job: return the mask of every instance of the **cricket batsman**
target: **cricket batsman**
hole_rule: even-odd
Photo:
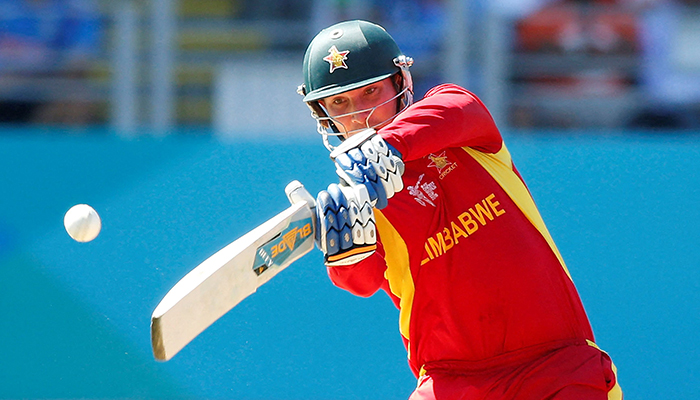
[[[317,195],[318,230],[317,245],[323,252],[332,283],[358,296],[369,296],[383,288],[399,309],[399,330],[408,352],[408,365],[419,380],[410,400],[493,399],[549,399],[564,400],[623,399],[611,358],[596,345],[588,318],[565,264],[488,110],[474,94],[452,83],[434,87],[419,101],[413,102],[413,85],[409,69],[414,61],[402,53],[390,35],[379,25],[364,21],[345,21],[323,30],[310,42],[303,61],[304,82],[299,90],[317,122],[341,180]],[[334,147],[328,137],[337,137],[341,143]]]

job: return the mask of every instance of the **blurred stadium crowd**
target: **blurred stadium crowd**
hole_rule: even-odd
[[[482,77],[489,66],[481,63],[487,21],[495,15],[506,30],[502,73],[506,118],[501,122],[511,127],[596,128],[645,128],[700,129],[700,0],[462,0],[468,19],[469,66],[465,66],[464,84],[478,94],[485,89]],[[174,50],[175,121],[179,125],[211,125],[213,84],[217,65],[231,58],[256,55],[300,65],[305,46],[318,29],[342,19],[363,18],[383,24],[398,41],[405,53],[415,58],[416,92],[419,97],[432,85],[444,80],[442,64],[452,42],[447,39],[456,32],[448,22],[449,6],[458,0],[172,0],[176,11]],[[139,27],[145,31],[149,21],[149,0],[0,0],[0,123],[67,125],[108,124],[112,115],[115,35],[113,25],[115,4],[132,2],[137,10]],[[147,96],[148,76],[138,69],[139,96]],[[139,60],[148,63],[149,41],[139,42]]]

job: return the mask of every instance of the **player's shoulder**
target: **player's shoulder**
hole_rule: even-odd
[[[436,86],[427,91],[422,100],[423,101],[443,103],[457,105],[461,107],[471,105],[479,108],[484,107],[483,102],[472,92],[456,84],[449,83],[445,83]]]
[[[451,108],[468,109],[480,113],[486,111],[486,108],[482,101],[472,92],[458,85],[450,83],[445,83],[434,87],[428,91],[421,101],[427,103],[439,104]]]
[[[427,91],[424,98],[434,97],[433,96],[445,94],[454,94],[467,96],[472,98],[477,99],[476,95],[464,88],[456,84],[450,83],[444,83],[434,87]]]

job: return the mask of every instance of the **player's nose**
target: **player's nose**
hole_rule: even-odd
[[[361,112],[353,115],[351,119],[352,123],[356,125],[365,125],[368,117],[369,117],[369,112]]]

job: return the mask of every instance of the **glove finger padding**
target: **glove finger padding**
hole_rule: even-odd
[[[366,187],[371,199],[376,201],[376,207],[381,208],[386,207],[386,200],[388,198],[385,186],[383,185],[381,176],[378,176],[377,169],[374,163],[367,159],[361,149],[353,149],[345,153],[341,154],[335,159],[337,172],[339,176],[345,180],[350,186],[361,185]],[[351,179],[344,178],[344,174]],[[386,177],[386,171],[384,168],[384,174]]]
[[[376,229],[373,211],[369,195],[365,186],[359,185],[354,187],[346,186],[339,186],[344,195],[348,201],[348,205],[349,217],[348,221],[351,229],[353,244],[359,246],[376,244]]]
[[[388,197],[391,198],[395,192],[396,193],[402,190],[404,186],[401,178],[405,170],[405,166],[399,152],[377,135],[377,136],[372,137],[371,142],[378,151],[378,157],[382,160],[382,164],[387,168],[388,181],[391,182],[393,189],[393,193]]]
[[[365,139],[357,140],[353,147],[333,153],[337,174],[351,186],[362,185],[366,187],[371,200],[378,209],[387,207],[389,198],[404,188],[402,177],[404,170],[404,165],[399,153],[374,132],[367,132]]]
[[[370,141],[366,142],[361,146],[361,150],[377,174],[379,183],[383,185],[387,199],[391,198],[397,192],[403,189],[403,183],[401,177],[403,173],[403,164],[402,160],[391,152],[387,143],[379,136],[374,136]]]
[[[328,189],[319,193],[316,200],[319,225],[319,247],[324,252],[326,265],[331,266],[353,264],[371,255],[376,250],[376,228],[372,208],[366,188],[362,186],[353,187],[330,184]]]

